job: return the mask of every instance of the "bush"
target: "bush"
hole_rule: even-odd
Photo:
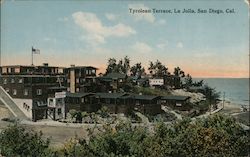
[[[0,149],[1,155],[6,156],[26,156],[24,157],[32,156],[41,157],[45,156],[49,156],[52,154],[51,153],[48,147],[49,147],[49,139],[43,140],[42,137],[42,132],[38,133],[31,131],[26,131],[24,127],[17,125],[19,124],[14,124],[3,130],[0,135]]]

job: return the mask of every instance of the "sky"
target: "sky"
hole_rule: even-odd
[[[152,2],[148,1],[79,1],[56,0],[52,1],[44,0],[37,1],[33,0],[28,1],[3,0],[1,3],[1,65],[31,65],[31,46],[40,50],[40,54],[34,54],[34,65],[40,65],[43,63],[49,63],[49,65],[67,67],[73,64],[81,66],[90,65],[99,68],[99,72],[104,72],[107,65],[108,58],[114,58],[118,59],[128,56],[131,60],[131,65],[140,62],[147,69],[149,62],[158,60],[168,67],[170,72],[177,66],[194,77],[230,77],[232,78],[249,77],[249,9],[246,0],[231,0],[211,1],[199,0],[187,1],[183,0],[179,1],[164,1],[160,0]],[[182,10],[184,9],[194,9],[196,13],[174,13],[174,10]],[[138,9],[151,10],[151,13],[131,13],[129,9],[140,10]],[[153,8],[160,10],[171,10],[173,13],[152,13]],[[209,9],[218,10],[223,10],[222,14],[213,13],[209,13]],[[197,13],[198,9],[208,10],[208,13]],[[234,9],[234,13],[226,13],[226,9]]]

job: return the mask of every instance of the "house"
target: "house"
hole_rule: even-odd
[[[161,98],[161,102],[162,104],[170,107],[174,109],[183,110],[187,110],[191,109],[191,107],[189,103],[191,97],[187,96],[170,95],[169,95],[167,96],[162,96]]]
[[[135,110],[140,112],[144,114],[150,114],[154,115],[162,112],[161,107],[161,98],[160,96],[146,95],[133,94],[132,97],[132,98],[134,102],[135,108],[134,108]]]
[[[54,119],[52,120],[64,119],[66,118],[65,109],[65,102],[64,98],[66,97],[66,87],[52,87],[48,89],[48,93],[47,107],[48,105],[47,114],[47,118]]]
[[[129,94],[125,93],[96,93],[96,99],[97,97],[99,104],[100,102],[101,107],[107,107],[110,113],[127,113],[132,110],[133,110],[133,100],[130,96]]]
[[[149,78],[145,77],[144,78],[140,78],[136,80],[136,85],[143,87],[149,87]]]
[[[117,92],[122,86],[126,82],[127,76],[126,74],[118,73],[108,73],[108,74],[99,78],[100,83],[104,85],[106,89],[106,92],[112,91],[113,92]]]
[[[96,89],[93,88],[95,87],[94,85],[96,82],[96,72],[97,68],[90,66],[80,66],[70,65],[72,66],[66,69],[67,85],[67,91],[71,93],[82,92],[92,92]]]
[[[159,87],[164,85],[164,79],[162,78],[150,78],[149,81],[149,85],[152,87]]]

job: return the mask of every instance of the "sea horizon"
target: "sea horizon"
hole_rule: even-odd
[[[225,100],[229,101],[238,105],[249,105],[249,78],[194,78],[194,81],[200,80],[204,80],[204,83],[213,88],[218,92],[220,92],[221,101],[223,98],[223,94],[225,91]]]

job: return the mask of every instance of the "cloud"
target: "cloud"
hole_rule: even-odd
[[[183,43],[182,42],[178,42],[176,46],[179,48],[183,48]]]
[[[111,21],[115,21],[117,17],[116,15],[110,13],[106,13],[105,15],[107,19]]]
[[[140,42],[136,42],[132,47],[134,51],[141,53],[148,53],[152,51],[152,48],[148,45],[146,43]]]
[[[87,12],[76,12],[72,14],[72,18],[73,17],[75,23],[87,33],[87,37],[84,39],[87,39],[90,43],[93,42],[104,43],[106,37],[127,37],[131,35],[136,34],[136,31],[132,28],[129,26],[119,23],[113,26],[104,26],[101,21],[95,14]]]
[[[249,0],[244,0],[244,1],[249,7]]]
[[[156,45],[156,47],[162,50],[163,50],[167,47],[168,43],[168,41],[164,41],[160,42],[160,43]]]
[[[153,23],[155,22],[155,18],[153,14],[151,13],[133,13],[135,14],[130,13],[130,15],[131,15],[136,19],[134,20],[139,21],[144,20],[148,22]],[[150,10],[148,7],[143,4],[129,4],[128,7],[130,9],[134,9],[139,10],[141,9],[146,10]]]

